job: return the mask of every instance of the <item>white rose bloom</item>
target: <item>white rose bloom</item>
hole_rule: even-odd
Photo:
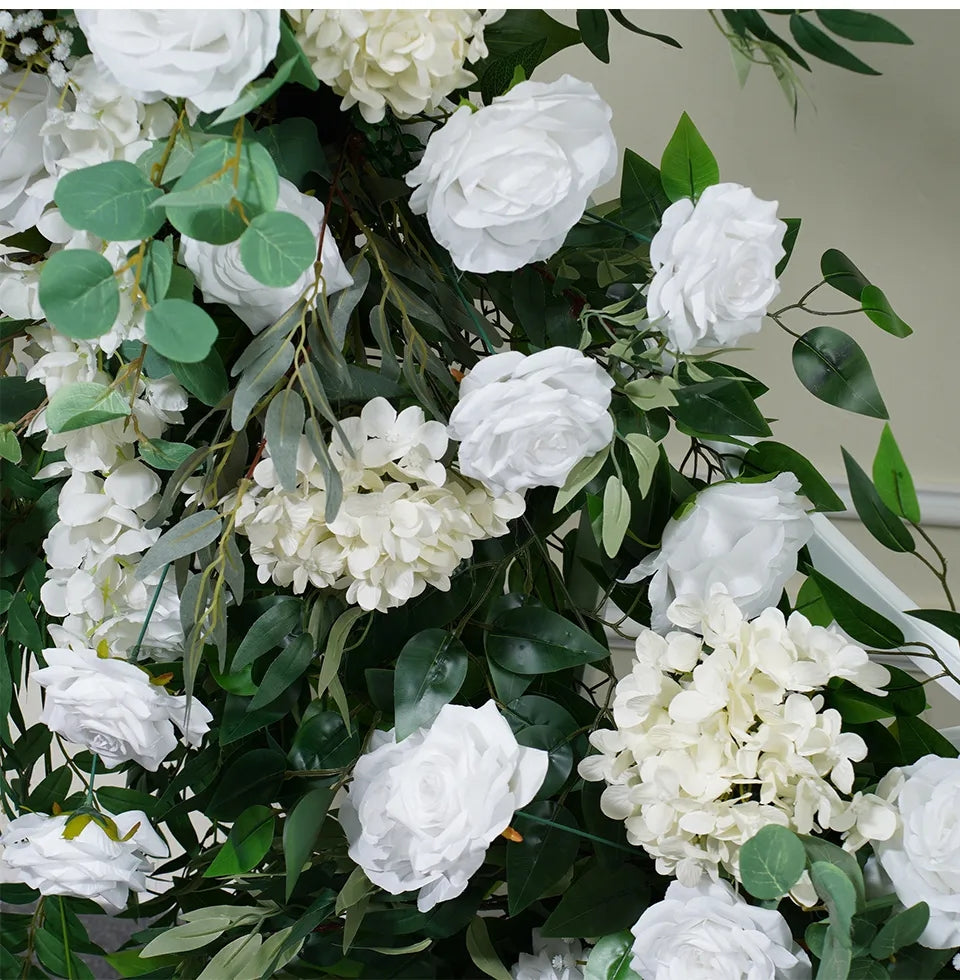
[[[313,265],[309,266],[292,285],[285,287],[269,287],[259,282],[247,271],[241,259],[239,240],[223,245],[215,245],[182,236],[180,258],[195,276],[206,301],[226,303],[254,333],[274,322],[313,286],[316,276]],[[281,177],[276,210],[294,214],[307,224],[318,243],[324,216],[324,205],[314,197],[301,193],[293,183]],[[324,230],[321,259],[323,281],[328,296],[351,285],[353,280],[343,263],[331,229]]]
[[[781,474],[764,483],[716,483],[697,494],[693,506],[678,519],[670,519],[663,533],[660,550],[644,558],[623,581],[631,585],[653,575],[648,592],[652,610],[651,627],[659,632],[670,628],[667,608],[678,598],[688,602],[706,599],[719,586],[735,600],[746,618],[756,617],[764,608],[776,605],[788,580],[796,572],[798,552],[812,536],[813,525],[805,511],[805,500],[798,495],[800,484],[793,474]]]
[[[538,486],[562,487],[572,468],[581,460],[607,447],[614,436],[613,420],[608,411],[614,381],[594,360],[571,348],[553,347],[528,356],[512,351],[483,358],[461,381],[458,404],[451,415],[448,431],[451,438],[460,442],[458,457],[461,473],[480,480],[494,492],[519,491]]]
[[[522,82],[477,112],[462,106],[429,139],[421,162],[406,175],[407,184],[415,188],[409,205],[416,214],[426,213],[433,236],[449,253],[458,269],[475,272],[510,271],[553,255],[582,216],[590,195],[615,174],[618,162],[617,148],[610,123],[612,111],[590,84],[565,75],[553,83]]]
[[[742,337],[759,331],[769,303],[780,292],[775,268],[785,253],[782,244],[787,225],[776,217],[778,203],[758,199],[749,188],[731,182],[706,187],[695,206],[689,198],[678,201],[665,210],[660,229],[651,242],[650,259],[655,274],[648,290],[647,312],[650,323],[663,333],[676,351],[687,353],[698,347],[729,347]]]
[[[930,920],[919,941],[924,946],[940,949],[960,946],[960,760],[928,754],[912,765],[890,771],[878,787],[878,794],[893,796],[898,810],[897,830],[888,840],[870,840],[886,881],[890,882],[900,902],[906,907],[925,901],[930,908]]]
[[[109,912],[120,912],[126,907],[130,891],[145,893],[148,889],[147,877],[153,866],[146,856],[163,857],[169,853],[166,844],[153,828],[142,811],[128,811],[114,816],[104,813],[105,817],[111,818],[121,839],[139,824],[130,840],[113,841],[95,820],[90,820],[74,839],[63,838],[64,829],[71,818],[70,814],[50,815],[31,813],[15,818],[0,836],[3,853],[0,860],[8,880],[19,881],[45,895],[62,895],[90,899]]]
[[[509,826],[515,812],[532,800],[547,774],[548,754],[542,750],[520,746],[492,700],[479,709],[450,704],[444,706],[429,729],[421,729],[397,744],[394,731],[373,733],[369,750],[359,760],[338,815],[350,845],[348,853],[372,882],[393,895],[419,889],[417,906],[422,913],[463,893],[472,875],[481,867],[488,846]]]
[[[631,930],[635,938],[631,966],[645,980],[715,980],[720,977],[744,980],[808,980],[812,975],[811,963],[806,953],[794,942],[788,923],[778,911],[751,906],[725,882],[712,882],[704,880],[695,887],[687,887],[677,882],[671,883],[663,900],[648,908]]]
[[[580,942],[576,940],[552,939],[543,939],[538,929],[533,929],[532,934],[533,954],[521,953],[517,962],[511,969],[511,980],[585,980],[582,968],[587,957]]]
[[[486,25],[502,17],[502,11],[482,11],[474,9],[434,9],[428,10],[292,9],[287,11],[299,42],[317,77],[343,98],[343,110],[358,104],[365,121],[375,123],[382,120],[388,107],[400,118],[435,109],[445,96],[476,81],[476,76],[464,67],[466,62],[474,62],[488,55],[482,34]]]
[[[280,10],[226,9],[185,9],[177,10],[78,10],[74,13],[98,65],[140,102],[153,103],[168,97],[185,97],[203,112],[213,112],[235,103],[244,86],[262,74],[276,52],[280,34]]]
[[[33,72],[19,73],[8,71],[0,76],[0,101],[6,105],[0,112],[0,237],[24,231],[36,223],[46,202],[40,197],[29,196],[28,192],[38,179],[47,177],[40,132],[47,120],[49,110],[56,105],[58,93],[45,74]]]
[[[196,698],[192,699],[187,718],[187,699],[183,696],[173,696],[152,682],[150,675],[128,661],[101,657],[92,649],[69,650],[55,648],[42,651],[47,667],[32,672],[31,677],[46,690],[41,721],[69,741],[83,745],[98,755],[109,768],[131,759],[150,771],[155,771],[176,746],[175,724],[190,745],[199,746],[213,716]]]

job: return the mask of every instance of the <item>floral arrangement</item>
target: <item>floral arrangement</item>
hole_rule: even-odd
[[[775,438],[760,403],[767,387],[723,357],[762,328],[784,330],[801,383],[825,403],[882,421],[889,417],[861,346],[834,325],[800,326],[819,290],[898,338],[912,333],[877,286],[837,249],[823,254],[819,278],[800,300],[773,309],[800,224],[742,184],[730,182],[687,114],[655,165],[615,143],[609,107],[585,79],[530,80],[538,64],[576,43],[607,61],[610,18],[640,44],[669,43],[618,11],[578,10],[573,28],[537,10],[0,11],[0,469],[4,542],[0,562],[0,896],[2,976],[93,978],[89,956],[103,956],[120,976],[169,978],[384,977],[576,980],[931,978],[950,975],[960,947],[960,763],[955,746],[923,720],[924,684],[891,660],[938,653],[853,596],[812,561],[813,515],[844,507],[812,463]],[[717,14],[738,65],[771,64],[792,103],[807,56],[869,73],[848,42],[910,40],[876,14],[823,11]],[[945,561],[924,528],[908,467],[887,424],[870,474],[844,454],[855,510],[878,542],[925,562],[943,583],[947,609],[910,610],[911,621],[960,637]],[[92,913],[129,920],[129,939],[106,952],[88,932]],[[619,197],[594,200],[620,169]]]

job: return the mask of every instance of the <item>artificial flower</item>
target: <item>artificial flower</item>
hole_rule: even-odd
[[[474,272],[511,271],[552,256],[584,213],[589,196],[615,174],[618,162],[616,144],[610,124],[611,110],[590,84],[565,75],[553,83],[523,81],[475,113],[468,106],[459,107],[429,139],[421,162],[407,174],[406,181],[414,189],[409,205],[415,213],[426,214],[432,233],[459,269]]]
[[[520,953],[518,961],[511,969],[511,980],[585,980],[582,968],[586,958],[581,942],[575,940],[553,939],[543,939],[539,929],[533,929],[532,934],[532,954]]]
[[[447,703],[428,729],[421,729],[397,743],[394,730],[374,732],[367,751],[359,760],[338,815],[350,845],[348,854],[372,882],[393,895],[418,889],[417,907],[422,913],[463,893],[471,877],[482,865],[488,846],[509,826],[515,811],[530,802],[542,784],[547,772],[548,754],[543,750],[521,746],[492,700],[478,709]]]
[[[450,417],[449,436],[459,442],[458,459],[461,474],[478,479],[494,492],[519,491],[538,486],[561,487],[577,462],[606,448],[613,438],[613,420],[608,411],[614,382],[596,361],[571,348],[554,347],[529,355],[511,351],[483,358],[461,381],[459,401]]]

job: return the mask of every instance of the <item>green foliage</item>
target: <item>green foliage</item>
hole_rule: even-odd
[[[489,657],[504,669],[521,675],[549,673],[597,661],[609,656],[607,649],[586,632],[557,613],[547,609],[528,606],[508,609],[496,617],[493,628],[487,633],[486,651]]]
[[[396,737],[399,742],[420,728],[429,726],[441,709],[455,697],[466,679],[468,654],[463,644],[449,632],[439,629],[430,629],[418,633],[407,642],[400,652],[394,675],[394,707],[396,719]]]
[[[869,477],[846,450],[842,450],[844,462],[849,482],[851,497],[860,519],[876,540],[891,550],[896,551],[907,552],[915,550],[913,537],[902,521],[883,501]]]
[[[123,397],[119,391],[94,382],[79,382],[60,388],[49,400],[46,413],[46,420],[49,431],[53,433],[68,432],[114,419],[122,418],[130,415],[129,401]]]
[[[589,953],[584,973],[584,980],[640,980],[639,976],[631,968],[633,936],[628,930],[600,938]]]
[[[660,167],[662,186],[669,200],[673,202],[686,198],[697,199],[706,187],[719,182],[719,169],[717,161],[688,115],[684,112],[663,154]]]
[[[740,854],[740,870],[744,887],[758,899],[778,899],[786,895],[799,879],[806,866],[806,853],[800,839],[790,831],[777,825],[767,825],[743,845]]]
[[[217,337],[217,327],[211,317],[201,308],[183,299],[172,298],[162,300],[148,310],[145,317],[145,340],[160,354],[180,363],[194,364],[203,361],[208,355]]]
[[[162,212],[152,209],[152,204],[162,196],[162,191],[151,183],[136,164],[124,161],[112,161],[69,172],[57,182],[55,201],[64,220],[73,227],[88,231],[108,241],[121,241],[150,238],[160,227],[164,220]]]
[[[317,245],[313,234],[304,221],[293,214],[277,211],[257,215],[250,223],[240,238],[240,253],[244,266],[252,276],[267,286],[282,287],[292,285],[316,259]]]
[[[257,804],[250,807],[240,814],[233,826],[226,840],[205,872],[203,877],[233,877],[251,871],[261,862],[269,850],[273,840],[275,817],[274,812],[268,807]]]
[[[88,339],[100,336],[112,327],[119,313],[120,299],[114,269],[103,256],[85,249],[67,249],[53,254],[45,261],[41,270],[38,297],[45,316],[56,329],[75,339]]]
[[[885,424],[873,465],[873,482],[877,492],[882,501],[893,513],[914,523],[919,523],[921,519],[920,510],[912,477],[888,424]]]
[[[550,937],[590,937],[614,930],[625,929],[634,924],[649,901],[648,890],[641,871],[634,865],[624,865],[611,869],[595,863],[565,891],[560,901],[542,927],[542,935]]]
[[[606,64],[610,62],[609,43],[609,22],[606,11],[599,9],[578,9],[576,15],[577,26],[580,32],[582,42],[599,61]]]

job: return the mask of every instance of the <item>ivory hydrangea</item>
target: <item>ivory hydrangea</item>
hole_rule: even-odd
[[[502,11],[483,12],[477,9],[373,10],[347,9],[288,9],[299,42],[317,77],[343,97],[342,109],[358,105],[365,120],[372,123],[382,120],[388,107],[400,119],[435,109],[446,95],[475,81],[477,77],[464,66],[487,55],[483,35],[485,26],[502,16]]]
[[[297,457],[298,486],[292,492],[282,489],[269,451],[253,471],[254,489],[240,498],[236,527],[250,539],[250,554],[262,583],[271,580],[300,594],[309,584],[346,590],[346,599],[366,609],[386,611],[422,593],[428,585],[446,591],[456,567],[472,554],[475,541],[506,534],[509,521],[524,512],[523,498],[513,493],[496,498],[486,488],[447,470],[441,461],[448,444],[443,424],[425,420],[422,409],[413,406],[397,413],[384,398],[368,401],[360,416],[344,420],[330,442],[330,456],[342,479],[343,497],[335,517],[326,520],[327,488],[323,472],[306,439],[302,440]]]
[[[895,823],[890,803],[875,794],[852,794],[854,762],[865,759],[867,748],[860,735],[842,731],[839,712],[825,708],[820,689],[837,676],[879,696],[890,674],[835,630],[814,626],[796,611],[786,622],[777,608],[768,608],[754,622],[747,621],[729,596],[717,592],[702,610],[702,638],[680,631],[662,636],[649,629],[638,636],[633,670],[617,684],[613,705],[615,730],[597,730],[589,738],[600,754],[583,759],[578,770],[585,779],[607,781],[600,803],[608,817],[624,821],[629,841],[655,857],[658,871],[693,887],[705,871],[716,880],[721,868],[737,877],[739,848],[763,826],[775,823],[805,834],[831,830],[843,833],[848,849],[856,849],[870,836],[882,839],[893,833]]]

